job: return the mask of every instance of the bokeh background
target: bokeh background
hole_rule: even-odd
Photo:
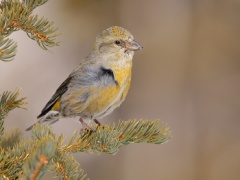
[[[34,12],[53,20],[59,28],[61,46],[44,51],[23,32],[16,32],[11,37],[18,42],[18,52],[15,60],[9,63],[0,62],[0,92],[7,90],[15,90],[18,86],[22,88],[21,96],[26,97],[29,103],[26,107],[30,110],[15,110],[7,119],[5,125],[7,130],[16,127],[23,130],[36,121],[36,117],[60,84],[77,65],[81,59],[90,52],[96,35],[104,29],[113,25],[119,25],[132,32],[136,40],[144,46],[144,51],[135,53],[133,71],[132,86],[125,102],[111,115],[100,122],[106,123],[122,119],[126,120],[130,118],[160,119],[170,126],[173,136],[169,142],[163,145],[156,145],[140,144],[123,147],[117,155],[94,155],[82,153],[74,154],[91,180],[106,180],[110,179],[119,180],[146,180],[240,180],[240,174],[240,56],[240,0],[234,0],[123,0],[119,1],[107,0],[59,0],[49,2],[35,10]],[[79,126],[76,121],[67,119],[52,126],[55,133],[71,134]],[[52,174],[44,179],[51,179]],[[30,132],[23,135],[29,136]]]

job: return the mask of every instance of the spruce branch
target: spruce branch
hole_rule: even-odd
[[[16,54],[17,50],[16,50],[17,48],[17,44],[11,39],[7,39],[9,38],[3,39],[1,36],[0,38],[0,59],[3,61],[9,61],[13,60],[13,58]]]
[[[116,154],[122,146],[132,143],[142,143],[161,144],[167,142],[171,136],[168,127],[157,120],[153,121],[145,120],[130,120],[126,121],[120,121],[119,123],[111,125],[97,126],[91,127],[96,129],[96,131],[87,131],[83,134],[75,131],[69,141],[70,142],[65,142],[66,137],[62,133],[58,138],[48,125],[42,126],[38,124],[35,125],[32,130],[32,138],[23,139],[10,148],[5,149],[0,147],[0,177],[6,177],[10,179],[18,178],[20,177],[26,179],[38,179],[43,176],[46,170],[53,171],[62,179],[85,179],[86,175],[78,162],[73,158],[72,153],[77,152],[84,152],[98,154],[103,153],[112,154]]]
[[[55,23],[48,21],[45,17],[39,18],[38,15],[34,15],[36,16],[31,16],[24,24],[20,23],[16,23],[15,26],[16,26],[20,29],[26,32],[29,38],[30,38],[33,40],[35,40],[42,49],[46,50],[49,48],[47,47],[52,47],[58,45],[59,45],[59,43],[54,41],[57,35],[58,34],[55,34],[58,28],[54,28],[53,25]]]
[[[96,128],[96,132],[86,132],[85,134],[81,134],[77,135],[77,131],[74,132],[68,144],[63,145],[64,141],[63,134],[57,139],[58,143],[62,152],[85,152],[97,154],[103,153],[112,154],[116,154],[121,146],[127,145],[131,143],[143,143],[158,144],[162,144],[168,141],[171,137],[168,127],[162,123],[157,120],[153,121],[145,120],[130,120],[126,121],[121,121],[117,124],[100,126],[101,127],[95,126],[91,128]],[[32,130],[35,132],[37,128],[38,130],[40,125],[38,125]],[[50,130],[45,125],[46,131]]]
[[[55,154],[57,145],[53,138],[51,137],[45,137],[38,143],[36,147],[33,147],[33,153],[29,156],[27,160],[24,164],[23,169],[24,179],[38,180],[39,179],[44,175],[47,170],[47,166],[50,161],[51,161]]]
[[[55,134],[54,134],[49,126],[42,126],[38,124],[37,124],[33,127],[32,132],[32,138],[34,141],[38,141],[44,138],[49,137],[50,137],[55,140],[55,142],[57,145],[57,149],[53,159],[51,163],[50,162],[50,166],[49,170],[57,172],[56,173],[56,175],[61,177],[61,179],[65,179],[67,180],[74,179],[78,179],[80,180],[85,178],[86,176],[84,172],[81,168],[79,163],[74,159],[71,153],[71,151],[62,151],[61,147],[63,143],[64,139],[62,134],[57,138]],[[72,142],[77,132],[78,131],[76,131],[71,139],[69,143],[74,143]],[[78,144],[80,147],[84,145],[84,143],[80,144]]]
[[[125,121],[119,122],[115,129],[120,132],[122,133],[119,137],[119,141],[123,144],[121,145],[126,145],[132,143],[142,143],[144,142],[154,144],[162,144],[168,141],[170,137],[169,134],[169,128],[165,125],[157,120],[156,121],[140,120],[141,121],[135,120],[127,120],[129,121]]]
[[[26,161],[30,154],[32,154],[34,151],[34,147],[38,147],[37,146],[40,141],[33,141],[27,138],[20,141],[13,146],[13,148],[2,149],[0,146],[0,157],[5,157],[1,159],[0,160],[0,177],[2,176],[6,177],[10,179],[15,179],[22,175],[23,173],[23,163]]]
[[[16,108],[20,108],[25,109],[22,107],[24,104],[28,104],[25,102],[25,98],[22,98],[18,99],[19,93],[20,93],[20,89],[19,89],[14,92],[6,91],[1,95],[0,96],[0,141],[4,131],[4,126],[3,128],[4,120],[7,116],[10,111]]]
[[[119,150],[119,148],[125,145],[132,143],[143,143],[158,144],[162,144],[166,142],[170,139],[170,135],[169,128],[165,125],[161,123],[157,120],[153,121],[145,120],[129,120],[127,121],[120,121],[116,126],[115,124],[111,125],[106,125],[98,127],[95,133],[90,132],[83,136],[79,136],[81,137],[83,142],[88,145],[78,151],[82,152],[88,152],[95,153],[100,154],[98,153],[116,154]]]
[[[22,173],[22,167],[23,163],[26,159],[27,156],[28,158],[28,154],[26,154],[26,148],[26,144],[24,144],[25,146],[22,146],[18,144],[13,149],[9,149],[3,150],[5,149],[0,148],[0,180],[2,176],[5,179],[15,179],[19,177]],[[16,147],[20,147],[22,149],[17,149]],[[28,151],[30,146],[27,146],[28,147],[27,149]]]
[[[34,9],[37,7],[42,5],[46,3],[48,0],[23,0],[24,5],[29,8],[33,10]]]
[[[8,149],[6,148],[8,148],[12,149],[14,145],[20,141],[22,137],[22,132],[18,129],[13,129],[11,130],[3,135],[0,142],[0,147],[6,150]]]
[[[9,61],[13,59],[16,54],[16,50],[17,46],[16,43],[11,40],[5,38],[15,31],[21,30],[25,32],[31,39],[37,42],[42,49],[47,50],[49,47],[58,46],[60,42],[56,42],[56,38],[57,34],[56,35],[57,28],[53,26],[54,22],[50,21],[42,16],[40,19],[38,15],[32,15],[32,11],[37,7],[47,2],[49,0],[5,0],[0,3],[0,59],[5,61]]]
[[[51,171],[55,171],[57,176],[60,176],[61,179],[68,180],[74,179],[78,180],[82,180],[86,178],[86,175],[80,165],[74,158],[72,154],[72,153],[67,152],[67,153],[59,151],[58,152],[58,153],[53,160],[53,166],[51,167]]]

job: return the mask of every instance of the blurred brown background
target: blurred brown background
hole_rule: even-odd
[[[113,114],[101,121],[105,123],[125,119],[133,118],[160,119],[168,124],[172,130],[173,138],[167,143],[163,145],[150,145],[146,144],[130,145],[121,149],[116,156],[104,155],[100,156],[82,153],[74,154],[91,180],[143,180],[147,179],[156,180],[240,180],[240,172],[240,81],[240,0],[152,0],[148,1],[138,0],[123,0],[119,1],[107,0],[97,0],[93,1],[81,0],[59,0],[57,1],[50,1],[33,12],[53,20],[62,35],[59,38],[62,42],[60,47],[53,48],[46,52],[41,49],[22,32],[13,33],[12,37],[18,42],[18,53],[14,61],[8,63],[0,62],[0,92],[7,90],[14,90],[17,86],[22,88],[21,97],[27,96],[29,111],[16,110],[9,116],[5,124],[7,130],[14,127],[24,129],[36,121],[36,117],[59,85],[78,64],[80,59],[90,52],[96,35],[104,29],[113,25],[119,25],[132,32],[136,40],[144,46],[144,50],[135,54],[134,61],[132,85],[126,101]],[[76,121],[67,119],[53,125],[53,130],[58,133],[70,134],[79,126]]]

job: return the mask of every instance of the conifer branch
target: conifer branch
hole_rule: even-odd
[[[125,121],[119,122],[115,129],[121,133],[119,137],[119,141],[123,144],[121,145],[126,145],[132,143],[145,143],[143,142],[154,144],[160,144],[164,143],[168,141],[170,137],[169,134],[169,128],[165,125],[157,120],[156,121],[140,120],[141,121],[135,120],[127,120],[129,121]]]
[[[28,37],[37,42],[39,46],[45,50],[49,49],[48,48],[48,47],[52,47],[58,45],[59,45],[59,43],[54,41],[57,35],[58,34],[54,34],[58,28],[54,28],[53,26],[53,22],[49,22],[48,20],[43,17],[39,19],[37,15],[33,16],[30,16],[30,17],[24,24],[17,22],[13,25],[24,31],[27,33]]]
[[[1,95],[0,96],[0,141],[4,132],[4,128],[3,126],[4,120],[7,116],[10,111],[16,108],[22,108],[23,105],[28,103],[25,102],[25,98],[22,98],[18,99],[18,98],[20,91],[19,89],[14,92],[6,91]]]
[[[60,152],[60,150],[53,160],[53,165],[51,169],[51,171],[55,171],[57,176],[59,176],[62,178],[60,179],[69,180],[73,179],[82,180],[86,178],[86,174],[84,173],[83,169],[81,169],[80,165],[73,157],[72,153],[68,153]]]
[[[32,15],[32,11],[37,7],[47,2],[49,0],[3,0],[0,4],[0,59],[6,61],[11,61],[16,54],[16,50],[17,46],[16,43],[11,40],[5,38],[15,31],[21,30],[25,32],[32,40],[36,41],[41,48],[45,50],[49,47],[58,46],[60,42],[56,42],[56,38],[57,34],[55,32],[59,29],[53,26],[54,22],[48,21],[45,17],[39,18],[38,15]]]
[[[101,127],[95,126],[91,128],[96,128],[95,132],[90,131],[83,134],[74,132],[69,142],[64,145],[64,135],[62,134],[58,137],[54,134],[49,126],[41,126],[37,123],[32,130],[32,139],[24,139],[17,143],[11,148],[6,149],[0,148],[0,177],[3,176],[12,179],[18,177],[23,177],[27,179],[37,179],[43,176],[44,173],[48,170],[56,172],[56,175],[61,177],[61,179],[85,179],[86,175],[80,166],[78,162],[76,162],[71,154],[74,152],[84,152],[98,154],[103,153],[112,154],[116,154],[122,146],[127,145],[130,143],[146,143],[159,144],[167,142],[171,136],[168,128],[157,120],[156,121],[140,120],[130,120],[126,121],[122,121],[117,124],[100,126]]]
[[[12,58],[16,55],[17,49],[17,44],[11,39],[5,38],[7,39],[2,40],[4,39],[0,37],[0,59],[3,61],[10,61],[14,59]]]
[[[32,10],[39,6],[40,6],[46,3],[48,0],[23,0],[24,5]]]
[[[80,180],[85,178],[86,176],[84,173],[83,169],[81,169],[80,164],[73,158],[72,154],[69,154],[73,151],[62,151],[61,147],[63,143],[63,134],[61,135],[57,138],[55,134],[54,134],[49,126],[42,126],[38,124],[37,124],[33,127],[32,132],[32,137],[33,141],[39,141],[44,138],[51,137],[57,145],[57,149],[53,159],[51,163],[50,164],[50,170],[56,172],[57,176],[59,176],[63,179],[70,179],[68,180],[74,179],[78,179]],[[69,143],[73,143],[73,139],[75,139],[76,131],[71,139]],[[79,147],[80,147],[84,146],[84,142],[83,144],[78,143]]]
[[[6,150],[9,148],[12,149],[14,145],[20,141],[22,137],[22,132],[18,129],[12,129],[14,130],[10,130],[9,132],[4,133],[4,134],[1,139],[0,143],[0,147]]]
[[[161,123],[157,120],[156,121],[142,120],[130,120],[126,121],[120,121],[116,126],[115,124],[111,125],[106,125],[98,127],[92,127],[96,128],[96,132],[89,132],[83,135],[80,134],[78,138],[76,138],[76,134],[74,133],[70,142],[67,146],[63,146],[62,149],[63,151],[80,152],[85,152],[97,154],[103,153],[112,154],[116,154],[119,150],[119,148],[125,145],[132,143],[143,143],[158,144],[162,144],[166,142],[170,139],[170,135],[169,128],[165,125]],[[73,140],[76,139],[76,141]]]
[[[12,149],[7,149],[5,150],[0,147],[0,180],[2,176],[3,177],[10,179],[15,179],[21,176],[22,172],[22,167],[23,163],[27,158],[28,157],[33,144],[28,140],[25,141],[21,141],[15,145]]]
[[[47,170],[47,164],[51,161],[55,154],[57,145],[53,138],[51,137],[45,137],[38,143],[36,147],[33,147],[32,153],[24,164],[23,169],[24,178],[27,179],[35,180],[39,179],[44,175]]]

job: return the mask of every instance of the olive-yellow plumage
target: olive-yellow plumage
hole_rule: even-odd
[[[81,61],[79,65],[60,86],[50,100],[43,109],[40,115],[38,116],[40,124],[46,123],[51,124],[57,121],[62,117],[79,117],[80,122],[85,125],[84,120],[90,119],[98,122],[97,120],[109,114],[123,102],[128,92],[131,82],[132,60],[135,51],[142,49],[142,48],[133,38],[132,34],[125,29],[117,26],[113,26],[105,30],[97,36],[92,52]],[[32,126],[27,129],[30,130]]]

